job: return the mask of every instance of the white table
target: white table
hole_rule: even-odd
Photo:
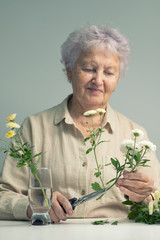
[[[160,225],[152,225],[142,224],[130,222],[127,220],[119,220],[118,225],[104,224],[106,225],[93,225],[92,223],[96,219],[69,219],[65,222],[63,222],[46,226],[31,226],[30,222],[24,221],[0,221],[0,240],[61,240],[87,240],[85,239],[92,240],[151,240],[160,239]],[[111,219],[110,221],[111,223],[116,219]]]

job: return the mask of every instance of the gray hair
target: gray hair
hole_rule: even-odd
[[[84,27],[77,30],[71,33],[70,34],[66,41],[62,44],[61,49],[62,62],[65,66],[66,69],[72,70],[76,61],[82,52],[87,51],[91,48],[93,47],[97,47],[104,48],[112,53],[116,54],[119,58],[120,60],[120,77],[122,77],[125,73],[127,69],[128,64],[128,60],[130,53],[130,49],[129,44],[126,38],[122,35],[115,29],[109,28],[106,26],[102,26],[91,25]]]

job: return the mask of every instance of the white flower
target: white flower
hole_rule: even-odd
[[[6,118],[6,120],[7,122],[12,121],[14,121],[16,117],[16,113],[15,113],[13,114],[12,114]]]
[[[144,134],[142,130],[138,129],[134,129],[130,132],[132,132],[132,136],[133,138],[137,137],[141,139],[144,137]]]
[[[83,115],[85,116],[89,116],[90,117],[97,113],[97,111],[95,110],[88,110],[90,111],[86,111]]]
[[[106,111],[105,109],[99,108],[96,110],[99,114],[99,115],[103,115]]]
[[[6,124],[7,127],[12,129],[16,128],[20,128],[20,125],[14,122],[10,122]]]
[[[150,201],[148,206],[149,214],[150,215],[154,214],[153,213],[153,201],[154,200]]]
[[[121,144],[120,148],[121,152],[125,153],[129,152],[127,151],[129,150],[133,151],[134,147],[134,141],[132,140],[124,140]],[[138,150],[138,146],[136,143],[135,148],[135,152],[139,151]]]
[[[155,146],[152,142],[148,141],[141,141],[140,143],[139,141],[139,146],[142,148],[144,148],[149,151],[156,151],[156,144]]]

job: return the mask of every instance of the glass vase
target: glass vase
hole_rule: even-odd
[[[31,220],[32,225],[46,225],[51,223],[51,219],[50,218],[49,213],[48,213],[52,203],[52,180],[51,169],[47,168],[37,168],[36,173],[33,174],[30,169],[29,180],[28,189],[28,193],[29,203],[32,211],[32,215]]]

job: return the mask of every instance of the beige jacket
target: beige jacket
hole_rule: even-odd
[[[78,198],[93,191],[90,184],[97,180],[94,174],[96,168],[94,157],[92,152],[87,155],[85,153],[90,146],[90,142],[85,142],[82,134],[76,127],[69,113],[67,106],[68,97],[60,104],[52,108],[29,117],[25,120],[22,126],[23,140],[34,146],[33,150],[33,154],[43,152],[41,159],[40,165],[45,166],[50,164],[52,172],[53,182],[53,191],[58,191],[65,195],[68,199],[74,197]],[[16,160],[7,155],[0,180],[0,219],[11,219],[28,220],[26,213],[28,203],[27,193],[28,183],[28,167],[16,168]],[[103,124],[103,129],[102,140],[109,141],[99,145],[97,149],[98,159],[101,164],[109,163],[111,157],[116,157],[123,163],[124,157],[120,151],[120,145],[123,140],[131,138],[130,131],[136,128],[144,130],[146,141],[148,138],[144,129],[124,116],[115,111],[108,105],[107,110]],[[128,212],[127,208],[120,203],[125,200],[123,195],[118,188],[115,186],[99,200],[94,199],[76,207],[73,217],[126,217]],[[153,177],[157,186],[159,186],[160,165],[155,155],[150,153],[151,167],[140,169],[142,171]],[[115,176],[115,170],[110,165],[102,170],[102,175],[105,183]]]

